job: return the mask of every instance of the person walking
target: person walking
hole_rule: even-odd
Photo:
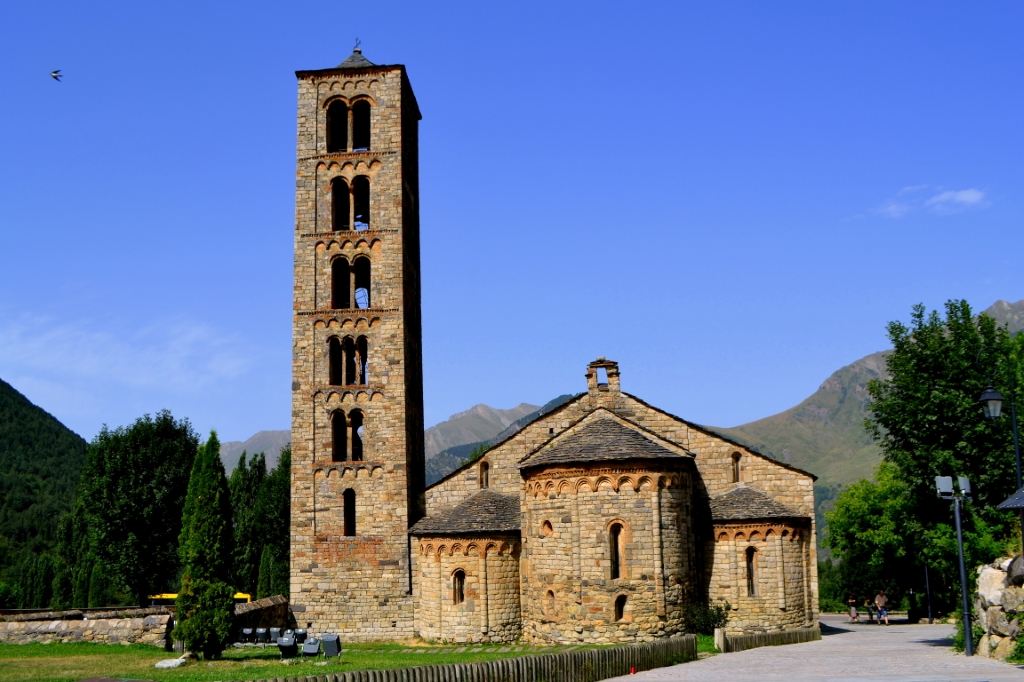
[[[875,617],[874,619],[875,610],[875,606],[869,597],[864,599],[864,606],[868,614],[868,623],[875,623]]]
[[[881,624],[883,618],[884,618],[886,627],[889,625],[889,619],[887,609],[887,598],[883,590],[879,590],[874,600],[878,613],[878,624]]]
[[[859,616],[857,608],[857,599],[853,592],[849,592],[847,601],[849,608],[850,622],[859,622]]]

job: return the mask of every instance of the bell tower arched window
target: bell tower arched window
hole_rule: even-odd
[[[368,177],[364,176],[356,176],[352,181],[353,209],[353,223],[356,230],[366,230],[370,229],[370,181]]]
[[[353,264],[354,274],[353,278],[354,282],[355,307],[363,309],[371,307],[371,263],[369,259],[365,257],[357,257]]]
[[[364,336],[359,336],[356,341],[356,359],[358,375],[358,383],[365,385],[369,383],[368,360],[368,339]]]
[[[344,536],[356,536],[356,494],[354,490],[350,489],[346,489],[343,493],[343,530]]]
[[[369,102],[365,100],[360,100],[353,103],[352,108],[352,151],[366,151],[370,149],[371,145],[371,106]]]
[[[328,345],[329,384],[334,386],[343,385],[344,357],[344,350],[341,341],[336,337],[330,337]]]
[[[349,418],[351,429],[351,456],[353,461],[362,461],[364,457],[364,417],[362,412],[358,410],[354,410],[349,414]]]
[[[622,537],[623,526],[618,523],[614,523],[609,530],[610,579],[618,579],[622,577],[622,571],[624,560]]]
[[[334,309],[346,309],[351,307],[350,281],[351,277],[350,268],[348,260],[342,257],[338,257],[331,261],[331,307]]]
[[[347,435],[348,427],[344,412],[337,410],[331,414],[332,452],[332,461],[337,462],[347,461]]]
[[[343,100],[334,100],[328,105],[326,117],[326,140],[328,153],[348,151],[349,107]]]
[[[348,184],[344,178],[338,177],[331,180],[331,195],[332,229],[335,231],[345,231],[350,229],[351,225],[351,205],[350,198],[351,190]]]

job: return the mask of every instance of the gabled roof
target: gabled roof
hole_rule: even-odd
[[[729,492],[711,499],[710,504],[712,522],[760,520],[783,518],[789,519],[807,518],[805,515],[778,502],[759,490],[744,485],[740,485]]]
[[[599,408],[580,421],[580,426],[570,432],[560,435],[534,451],[520,462],[521,469],[537,466],[605,461],[618,461],[638,459],[685,460],[690,458],[666,447],[668,441],[649,435],[638,427],[630,428],[618,417],[604,408]]]
[[[356,47],[351,55],[335,68],[342,69],[354,69],[377,66],[362,56],[362,50],[358,47]]]
[[[421,519],[408,531],[413,535],[459,535],[464,534],[521,532],[519,496],[504,495],[484,489],[463,501],[453,508]]]

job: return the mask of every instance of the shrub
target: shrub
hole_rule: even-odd
[[[718,604],[694,602],[683,606],[683,614],[684,630],[689,633],[708,635],[712,635],[715,629],[725,627],[728,621],[728,612],[731,605],[727,602]]]

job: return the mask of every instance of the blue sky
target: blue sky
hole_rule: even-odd
[[[294,70],[333,67],[349,54],[357,36],[371,62],[406,64],[422,110],[421,145],[425,399],[428,426],[479,402],[505,408],[584,389],[584,364],[601,354],[621,362],[624,390],[696,422],[730,427],[787,409],[814,391],[833,370],[886,346],[885,325],[921,302],[932,308],[962,296],[980,310],[998,299],[1024,300],[1020,247],[1024,223],[1024,4],[1011,2],[444,3],[8,3],[0,10],[0,376],[85,437],[165,407],[229,441],[289,425],[291,279],[296,88]]]

